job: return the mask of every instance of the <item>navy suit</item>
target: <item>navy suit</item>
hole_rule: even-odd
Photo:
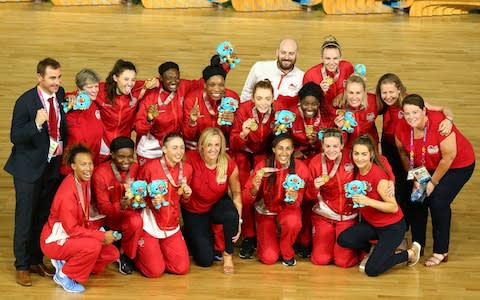
[[[13,175],[16,198],[14,244],[15,266],[17,270],[28,270],[30,265],[42,263],[43,257],[39,243],[40,233],[44,224],[47,220],[52,200],[61,180],[59,170],[61,162],[61,156],[52,158],[49,163],[47,160],[50,141],[47,122],[43,123],[40,131],[34,122],[38,110],[44,107],[38,93],[36,86],[26,92],[17,99],[13,112],[10,138],[13,145],[11,154],[5,165],[4,170]],[[65,115],[60,105],[60,139],[66,144],[67,128]],[[63,101],[65,97],[65,91],[61,86],[56,95],[57,101]]]

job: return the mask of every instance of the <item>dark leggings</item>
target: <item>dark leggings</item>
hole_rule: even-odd
[[[408,255],[407,251],[403,251],[395,255],[394,253],[397,247],[403,240],[406,228],[404,218],[398,222],[384,227],[375,227],[369,224],[364,221],[360,222],[345,230],[339,235],[337,241],[340,246],[357,250],[361,250],[368,252],[371,246],[370,240],[378,240],[378,241],[365,266],[365,273],[369,276],[378,276],[394,266],[408,261]]]
[[[232,200],[227,194],[214,204],[210,211],[205,213],[192,213],[182,208],[182,214],[184,223],[183,230],[189,250],[196,264],[202,267],[207,267],[212,265],[214,260],[213,235],[211,224],[222,224],[224,233],[225,251],[227,253],[232,254],[234,250],[232,239],[238,232],[239,216]]]
[[[449,249],[451,217],[451,204],[464,185],[470,178],[474,170],[475,164],[474,163],[466,168],[449,169],[442,178],[429,197],[426,198],[423,204],[412,204],[412,220],[411,227],[413,240],[419,242],[424,248],[426,240],[426,231],[429,208],[432,220],[433,252],[441,254],[448,253]]]
[[[404,215],[405,221],[408,229],[411,223],[411,204],[410,197],[412,190],[412,181],[407,181],[407,173],[403,166],[396,146],[389,143],[385,140],[383,138],[381,143],[382,151],[382,155],[386,157],[391,167],[395,177],[395,197]]]

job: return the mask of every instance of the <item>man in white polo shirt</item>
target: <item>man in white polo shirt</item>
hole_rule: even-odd
[[[246,80],[241,95],[241,102],[245,102],[253,98],[252,94],[254,85],[260,80],[269,79],[274,87],[275,96],[275,105],[277,109],[286,108],[297,105],[298,101],[297,93],[302,86],[304,72],[295,66],[298,49],[297,42],[289,37],[281,41],[276,52],[277,60],[263,61],[256,62],[252,67]]]

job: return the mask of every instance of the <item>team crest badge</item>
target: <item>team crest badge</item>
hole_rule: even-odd
[[[351,173],[353,171],[354,167],[352,163],[346,163],[344,166],[344,170],[349,173]]]
[[[375,114],[372,112],[371,112],[367,114],[366,118],[369,122],[373,122],[375,119]]]
[[[439,153],[439,147],[436,145],[429,145],[427,148],[427,152],[430,154],[435,154]]]

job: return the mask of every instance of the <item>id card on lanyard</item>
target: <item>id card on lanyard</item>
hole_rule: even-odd
[[[422,150],[421,165],[420,167],[414,168],[414,154],[415,156],[414,150],[415,146],[414,145],[414,132],[413,128],[411,129],[410,140],[410,155],[409,159],[410,161],[410,165],[409,170],[407,176],[407,180],[412,180],[416,179],[420,183],[425,180],[431,180],[431,176],[425,166],[426,160],[427,137],[428,123],[425,126],[424,130]]]

